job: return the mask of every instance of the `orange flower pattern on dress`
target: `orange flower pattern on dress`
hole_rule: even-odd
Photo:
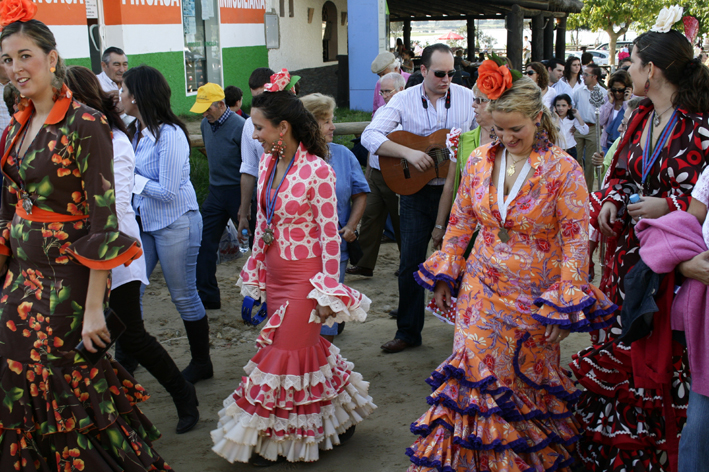
[[[161,435],[136,406],[149,396],[120,365],[106,358],[91,367],[74,349],[80,341],[90,267],[109,269],[122,262],[117,258],[130,255],[134,240],[119,232],[114,200],[112,147],[109,128],[99,113],[67,98],[56,100],[50,116],[32,143],[19,169],[11,154],[4,158],[2,168],[5,178],[0,211],[0,253],[11,255],[0,302],[0,442],[7,453],[0,454],[0,471],[22,470],[101,471],[116,467],[107,465],[105,454],[122,470],[166,471],[171,469],[152,448],[152,442]],[[24,182],[32,195],[35,207],[58,215],[77,214],[88,218],[72,222],[41,222],[22,218],[16,212],[18,182]],[[16,139],[33,106],[29,103],[27,113],[21,112],[11,121],[8,143]],[[95,445],[104,445],[106,450],[98,451]]]
[[[434,389],[428,400],[432,407],[411,426],[412,431],[421,436],[407,452],[413,461],[410,471],[423,471],[432,468],[461,471],[494,469],[515,472],[531,470],[568,470],[579,428],[569,409],[580,393],[559,365],[560,347],[545,340],[546,325],[555,323],[579,332],[608,325],[615,307],[595,288],[587,284],[588,248],[588,196],[582,170],[576,161],[555,146],[543,154],[532,153],[530,161],[535,171],[510,204],[506,221],[501,221],[497,203],[497,194],[491,175],[499,145],[476,148],[468,160],[441,249],[421,265],[416,277],[422,285],[432,289],[438,280],[448,283],[456,299],[457,314],[453,354],[441,364],[427,381]],[[463,256],[478,223],[481,229],[468,260]],[[501,227],[506,227],[511,238],[505,243],[498,236]]]
[[[481,92],[487,96],[491,100],[497,100],[507,90],[512,87],[513,78],[508,66],[499,66],[494,60],[485,60],[480,66],[478,70],[479,76],[477,85]]]

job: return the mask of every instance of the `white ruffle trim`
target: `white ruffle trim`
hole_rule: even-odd
[[[259,299],[263,304],[266,300],[266,292],[261,290],[257,285],[248,284],[244,284],[241,276],[235,285],[241,289],[241,295],[244,297],[248,296],[258,301]]]
[[[331,327],[336,323],[354,321],[365,322],[368,311],[370,307],[371,301],[366,295],[361,294],[361,302],[355,306],[349,307],[339,298],[323,292],[315,287],[308,295],[308,299],[316,300],[319,305],[330,307],[336,315],[327,319],[325,325]],[[309,319],[309,323],[322,323],[314,308]]]
[[[232,394],[224,400],[224,407],[219,413],[218,428],[210,432],[214,444],[213,451],[231,462],[248,462],[254,452],[269,460],[275,461],[280,456],[284,456],[289,462],[304,461],[308,462],[319,460],[319,449],[328,450],[340,444],[338,435],[360,422],[377,408],[368,394],[369,383],[364,381],[360,373],[352,372],[344,391],[331,400],[331,405],[322,405],[320,414],[298,415],[294,413],[289,415],[287,419],[279,417],[272,413],[268,418],[246,412],[237,405]],[[286,431],[291,428],[304,428],[310,434],[293,437],[285,436],[281,439],[260,434],[266,431]]]
[[[244,368],[253,384],[264,386],[265,385],[274,390],[278,388],[300,390],[324,383],[333,376],[332,366],[336,365],[335,355],[331,354],[327,359],[329,363],[320,367],[319,371],[312,372],[301,375],[281,375],[265,373],[258,369],[257,364],[250,360]],[[348,361],[341,359],[350,371],[354,368],[354,364]]]

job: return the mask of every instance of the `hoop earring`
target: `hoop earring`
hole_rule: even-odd
[[[533,146],[533,150],[540,154],[549,150],[549,144],[548,133],[546,129],[541,126],[541,122],[537,122],[536,125],[537,129],[535,133],[535,143]]]
[[[650,87],[650,82],[648,78],[644,86],[644,91],[646,96],[648,92]]]
[[[270,153],[273,155],[277,154],[280,158],[282,158],[284,154],[285,148],[282,138],[283,138],[283,132],[279,133],[279,137],[278,141],[272,144]]]

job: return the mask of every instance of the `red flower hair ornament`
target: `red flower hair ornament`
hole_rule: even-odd
[[[485,94],[489,100],[496,100],[500,98],[502,94],[512,87],[513,82],[523,77],[519,71],[510,69],[500,57],[494,54],[490,54],[491,59],[485,60],[478,69],[479,76],[477,85],[481,92]]]
[[[31,0],[3,0],[0,4],[0,26],[3,28],[14,22],[20,21],[25,22],[34,18],[37,10],[37,5]]]
[[[270,83],[264,84],[264,91],[269,92],[277,92],[285,90],[293,92],[295,95],[294,85],[300,80],[300,76],[295,76],[291,77],[288,71],[284,67],[280,72],[273,74],[270,78]]]

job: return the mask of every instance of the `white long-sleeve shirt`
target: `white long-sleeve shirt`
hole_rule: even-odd
[[[580,134],[585,135],[589,134],[589,126],[585,122],[582,126],[577,117],[572,120],[565,116],[565,118],[557,120],[559,129],[559,139],[557,145],[565,150],[575,147],[577,143],[574,138],[574,134],[571,130],[573,126]]]

